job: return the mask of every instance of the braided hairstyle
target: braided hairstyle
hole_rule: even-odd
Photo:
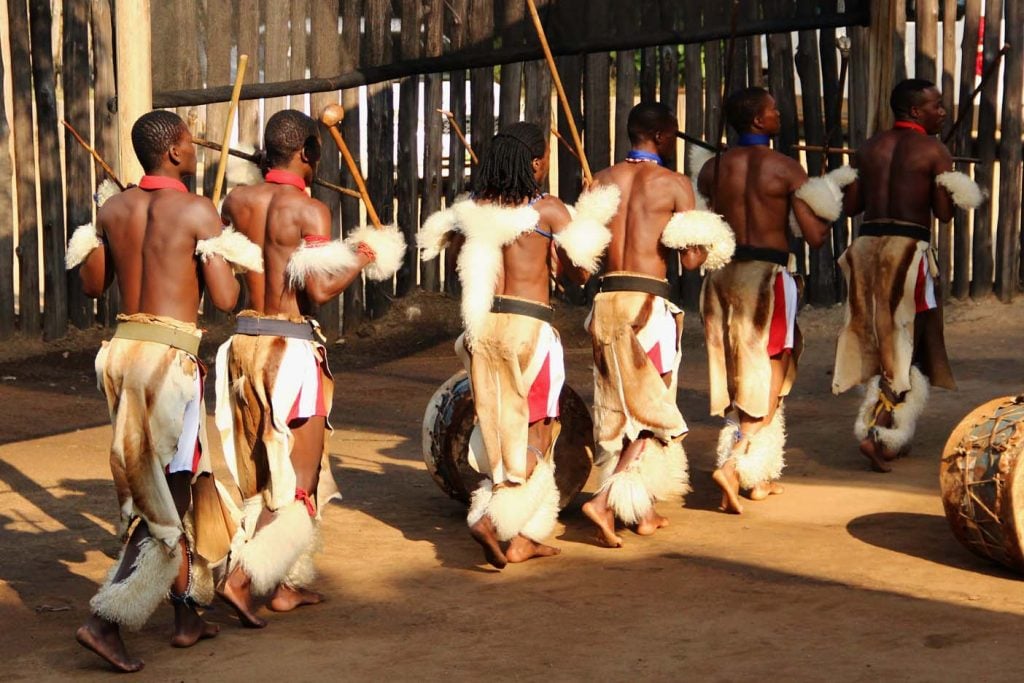
[[[311,164],[315,164],[320,158],[320,140],[316,121],[301,111],[287,109],[275,113],[266,124],[264,135],[265,151],[262,156],[261,170],[265,171],[289,163],[295,153],[304,149]]]
[[[526,122],[518,122],[506,127],[493,138],[489,150],[480,165],[474,187],[474,194],[477,199],[514,206],[532,198],[540,192],[540,187],[535,178],[532,164],[533,160],[543,158],[547,148],[545,136],[539,126]]]
[[[158,168],[171,146],[178,142],[187,131],[187,125],[176,113],[164,110],[155,110],[143,115],[134,123],[131,133],[132,144],[136,155],[145,172],[149,173]]]

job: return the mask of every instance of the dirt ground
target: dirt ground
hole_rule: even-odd
[[[937,463],[947,435],[966,413],[985,400],[1022,391],[1024,304],[957,304],[946,309],[947,339],[960,391],[936,391],[918,432],[913,455],[886,476],[869,472],[850,431],[860,396],[831,397],[829,376],[840,309],[802,311],[808,345],[795,391],[787,405],[789,428],[785,495],[747,506],[743,517],[721,514],[711,475],[719,420],[708,418],[707,365],[697,315],[688,315],[679,401],[692,429],[686,443],[695,491],[685,501],[660,504],[672,525],[650,539],[625,532],[625,548],[598,548],[576,500],[563,514],[556,541],[564,554],[496,571],[486,568],[464,525],[464,508],[444,496],[426,474],[419,445],[423,408],[436,387],[459,367],[449,340],[458,319],[451,301],[419,297],[420,318],[402,303],[388,320],[332,348],[337,384],[330,460],[346,499],[326,512],[320,584],[330,601],[285,615],[269,613],[270,626],[261,632],[244,630],[221,604],[206,613],[223,628],[219,637],[184,651],[169,648],[171,609],[162,606],[142,631],[125,637],[131,650],[147,661],[142,680],[315,680],[331,674],[350,680],[478,679],[488,676],[520,680],[1019,680],[1024,663],[1020,637],[1024,600],[1020,577],[971,555],[955,541],[942,514]],[[116,507],[107,464],[109,425],[91,374],[91,359],[102,332],[91,331],[57,344],[22,343],[0,354],[0,402],[4,407],[0,444],[0,674],[2,680],[99,679],[109,675],[104,663],[75,644],[72,633],[87,615],[89,600],[120,548],[113,533]],[[590,400],[590,356],[578,309],[560,310],[570,384]],[[212,362],[213,343],[202,348]]]

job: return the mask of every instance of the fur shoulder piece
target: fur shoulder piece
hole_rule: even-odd
[[[406,252],[406,243],[403,235],[395,225],[388,225],[380,229],[364,225],[350,234],[346,241],[350,246],[357,247],[359,243],[364,243],[377,254],[375,260],[365,266],[364,271],[369,280],[380,281],[389,280],[401,266]]]
[[[356,255],[350,246],[341,240],[335,240],[311,244],[304,241],[292,254],[285,269],[291,289],[304,289],[308,277],[324,277],[333,276],[357,267],[359,262]]]
[[[601,258],[611,240],[611,233],[606,226],[619,210],[620,191],[617,186],[609,185],[596,187],[582,194],[575,205],[572,220],[565,229],[554,235],[553,239],[557,245],[563,249],[573,263],[593,274],[598,270]]]
[[[844,166],[821,177],[811,178],[795,192],[794,196],[804,201],[819,218],[831,222],[838,220],[842,212],[843,188],[856,180],[858,171],[848,166]]]
[[[718,270],[730,261],[735,250],[735,238],[732,230],[722,217],[710,211],[691,210],[674,214],[662,232],[661,243],[671,249],[683,249],[695,246],[701,246],[707,249],[708,255],[704,265],[705,270]]]
[[[71,270],[86,260],[93,250],[101,246],[102,242],[92,223],[78,226],[74,232],[68,244],[65,256],[66,269]]]
[[[95,204],[99,209],[109,199],[121,191],[115,183],[108,178],[103,180],[99,185],[93,196]]]
[[[452,206],[459,228],[466,238],[457,260],[457,271],[462,284],[462,315],[467,337],[471,340],[475,338],[492,305],[496,283],[502,267],[502,248],[535,228],[539,220],[539,215],[535,209],[529,206],[510,208],[489,204],[480,204],[474,201],[465,201]]]
[[[236,273],[245,272],[263,272],[263,261],[262,250],[243,235],[227,226],[217,237],[201,240],[197,244],[195,253],[201,258],[204,263],[214,256],[221,256],[231,264]]]
[[[427,261],[437,257],[450,241],[453,233],[459,230],[459,226],[457,218],[457,208],[463,199],[457,201],[450,206],[434,213],[423,222],[417,236],[417,246],[422,251],[421,260]]]
[[[974,209],[981,205],[986,198],[984,193],[978,185],[962,172],[949,171],[938,175],[935,180],[937,185],[944,188],[951,194],[954,204],[962,209]]]

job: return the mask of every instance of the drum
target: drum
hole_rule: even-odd
[[[1024,448],[1024,396],[998,398],[976,408],[954,429],[944,449],[940,472],[941,491],[946,515],[955,536],[972,552],[1024,573],[1024,535],[1024,466],[1021,455]]]
[[[422,438],[423,455],[429,474],[446,494],[468,505],[471,493],[485,477],[473,467],[473,462],[487,462],[479,429],[475,425],[474,407],[468,375],[462,370],[443,383],[430,400],[423,417]],[[584,486],[592,469],[594,446],[592,421],[586,404],[568,385],[564,385],[559,398],[561,429],[554,447],[555,477],[560,494],[560,507],[567,505]]]

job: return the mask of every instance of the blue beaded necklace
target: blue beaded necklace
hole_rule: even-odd
[[[640,150],[630,150],[626,156],[626,161],[632,163],[652,162],[656,163],[660,166],[664,166],[664,163],[662,159],[658,154]]]
[[[749,146],[755,146],[760,145],[769,146],[771,138],[768,135],[748,132],[746,133],[742,133],[739,137],[738,146],[742,147]]]

